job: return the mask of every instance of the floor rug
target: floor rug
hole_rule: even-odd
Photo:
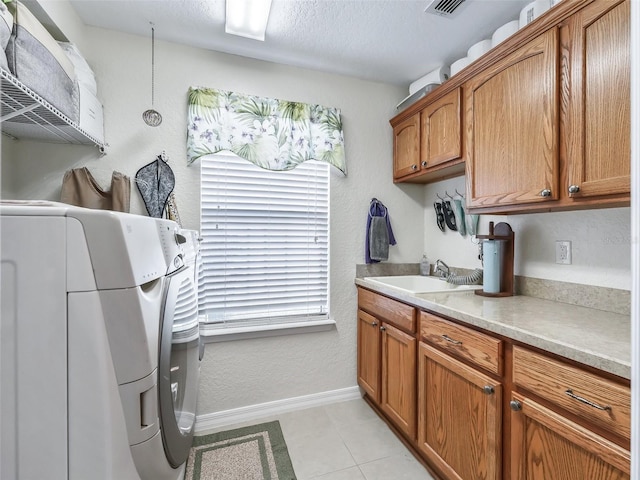
[[[216,433],[204,436],[195,436],[187,462],[185,480],[292,480],[296,479],[285,441],[278,421],[277,421]]]

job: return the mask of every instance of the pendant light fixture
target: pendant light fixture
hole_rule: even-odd
[[[155,49],[154,30],[153,23],[150,23],[151,27],[152,48],[151,57],[151,90],[152,108],[147,110],[143,112],[142,117],[145,123],[150,126],[155,127],[160,125],[162,121],[162,117],[160,113],[153,108],[154,104],[154,94],[155,80],[154,76],[155,64]]]

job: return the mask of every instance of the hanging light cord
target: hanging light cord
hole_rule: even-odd
[[[155,50],[154,29],[154,25],[155,24],[151,23],[152,29],[151,27],[152,33],[152,86],[152,108],[154,105],[154,92],[155,78],[154,80],[155,74],[154,76],[155,68]]]
[[[152,107],[144,112],[143,113],[142,117],[146,124],[150,126],[155,127],[161,124],[162,120],[161,114],[154,109],[155,93],[155,30],[153,22],[149,22],[151,26],[152,36],[151,68],[152,79],[151,84]]]

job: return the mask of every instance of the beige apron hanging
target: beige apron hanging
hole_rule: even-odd
[[[65,174],[63,180],[61,196],[61,202],[88,208],[110,210],[125,212],[130,212],[130,178],[119,172],[114,171],[112,175],[110,191],[104,191],[99,185],[86,167],[69,170]]]

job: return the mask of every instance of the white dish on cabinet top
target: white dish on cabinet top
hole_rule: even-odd
[[[480,285],[457,285],[448,283],[443,279],[437,277],[414,275],[403,275],[401,276],[390,276],[366,277],[364,280],[377,284],[405,291],[413,294],[424,293],[450,292],[474,290],[483,287]]]

